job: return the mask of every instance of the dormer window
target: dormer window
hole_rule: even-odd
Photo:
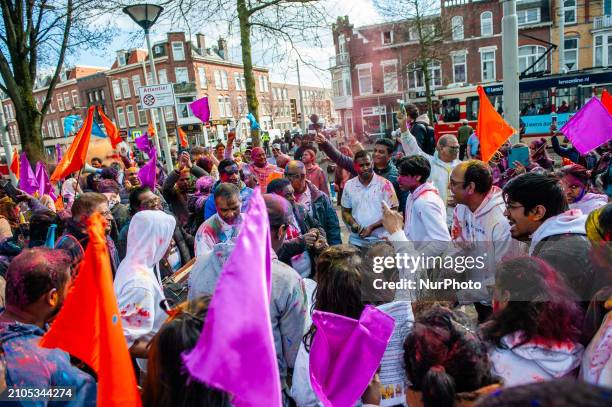
[[[122,66],[126,65],[127,59],[127,53],[123,51],[119,51],[117,55],[117,59],[119,67],[120,66]]]
[[[155,57],[164,55],[164,45],[162,44],[158,44],[153,47],[153,53]]]
[[[393,31],[383,31],[382,34],[382,45],[388,45],[392,44],[393,40]]]

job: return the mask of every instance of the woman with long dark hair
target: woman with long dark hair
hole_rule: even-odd
[[[223,392],[209,388],[205,385],[189,376],[182,362],[182,353],[192,350],[196,345],[203,327],[211,297],[202,297],[191,302],[184,303],[169,312],[170,316],[153,339],[148,358],[148,371],[143,391],[143,403],[145,407],[224,407],[229,406],[229,396]]]
[[[580,342],[583,313],[578,303],[560,275],[547,262],[535,257],[522,257],[503,262],[498,267],[495,282],[492,317],[483,326],[484,335],[491,345],[489,353],[493,366],[493,372],[502,378],[506,386],[511,386],[554,379],[573,375],[581,360],[584,349]]]

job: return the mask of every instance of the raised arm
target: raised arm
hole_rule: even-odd
[[[339,166],[344,169],[350,172],[354,176],[358,175],[354,167],[354,163],[353,159],[343,154],[332,145],[323,135],[319,133],[315,136],[315,140],[319,146],[320,149],[333,161]]]

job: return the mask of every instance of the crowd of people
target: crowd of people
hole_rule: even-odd
[[[61,309],[88,245],[87,221],[97,212],[106,219],[106,240],[122,327],[145,406],[231,406],[232,395],[191,378],[180,355],[194,348],[205,325],[208,308],[218,280],[242,230],[251,199],[262,193],[269,221],[271,252],[270,328],[274,340],[284,406],[324,406],[313,389],[309,367],[313,342],[320,333],[310,316],[317,310],[357,320],[370,305],[395,318],[393,337],[374,376],[356,404],[384,406],[510,406],[526,404],[544,406],[608,406],[612,395],[612,207],[612,141],[585,155],[558,141],[564,136],[552,128],[551,146],[559,158],[549,156],[546,139],[501,147],[490,162],[481,162],[473,131],[466,122],[457,135],[443,135],[431,146],[416,105],[407,105],[407,115],[400,114],[397,138],[380,138],[366,149],[353,139],[340,146],[322,134],[272,143],[269,155],[262,147],[243,148],[232,133],[212,150],[198,146],[177,153],[174,170],[168,174],[160,164],[154,186],[145,186],[138,175],[145,162],[123,154],[119,163],[97,159],[58,185],[57,200],[20,191],[14,197],[0,189],[0,302],[0,390],[10,387],[75,386],[78,398],[67,405],[95,405],[97,386],[93,370],[62,350],[38,347],[38,342]],[[442,257],[451,247],[465,254],[484,244],[488,258],[484,273],[467,269],[465,279],[480,279],[485,287],[478,293],[456,290],[439,299],[427,293],[372,292],[373,258],[408,252]],[[513,148],[529,147],[528,162],[508,162]],[[401,269],[386,267],[384,274],[390,280],[405,276]],[[177,283],[172,276],[189,269],[188,278]],[[428,268],[418,275],[431,277],[436,271]],[[350,374],[342,379],[346,386],[353,386]]]

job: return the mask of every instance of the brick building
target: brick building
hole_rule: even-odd
[[[326,126],[335,124],[337,119],[336,113],[331,98],[331,89],[327,88],[307,86],[302,86],[304,112],[301,111],[299,88],[297,84],[277,83],[271,83],[272,93],[271,105],[272,115],[272,127],[282,131],[291,129],[300,126],[300,115],[304,113],[307,123],[309,115],[316,114],[319,116],[319,120],[324,122]]]
[[[354,27],[346,17],[337,20],[332,27],[336,54],[330,62],[331,68],[334,106],[339,111],[341,123],[348,132],[365,132],[375,135],[387,134],[396,127],[395,115],[399,108],[398,99],[416,103],[425,112],[424,104],[426,100],[423,71],[413,63],[418,59],[419,44],[413,21],[405,20],[361,27]],[[441,13],[424,22],[425,28],[437,33],[437,45],[429,63],[430,89],[434,92],[441,89],[501,81],[503,72],[501,22],[503,14],[501,2],[491,0],[441,0]],[[551,70],[552,58],[550,5],[548,0],[525,0],[516,5],[519,25],[519,69],[527,76]],[[434,103],[434,113],[440,113],[440,106]],[[542,60],[533,65],[543,55]]]

